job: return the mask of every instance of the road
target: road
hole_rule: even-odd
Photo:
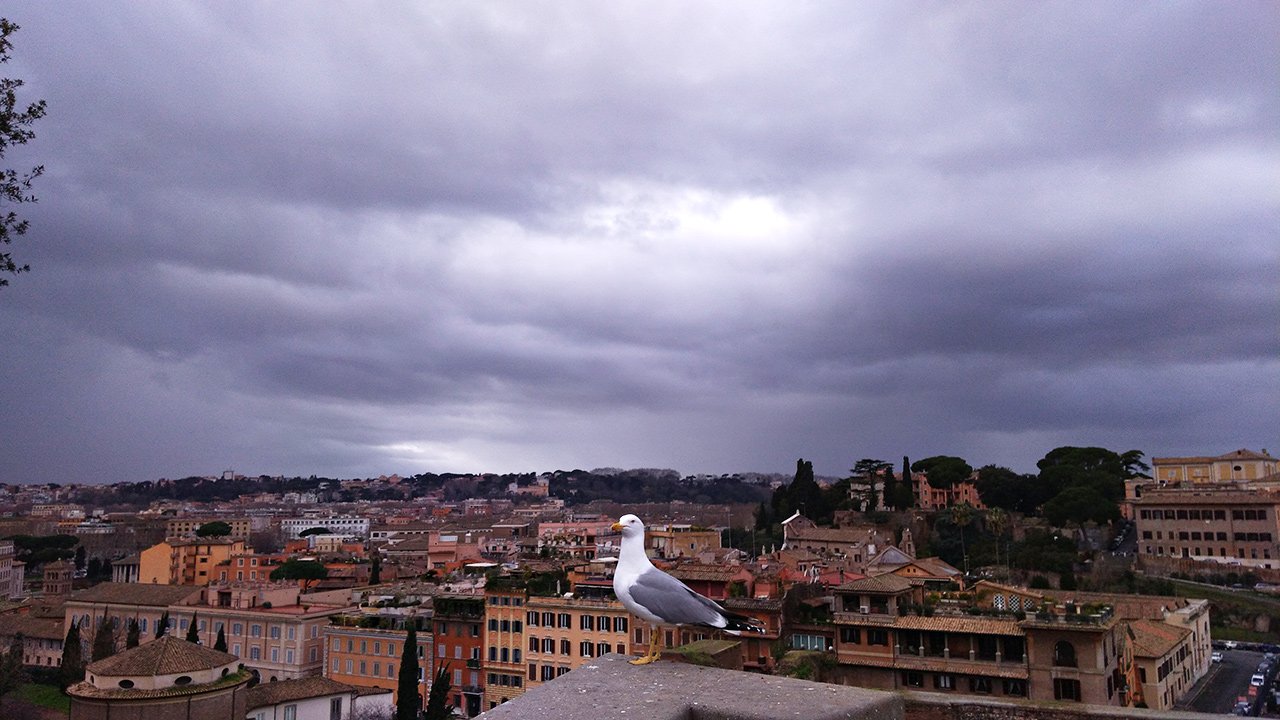
[[[1190,709],[1200,712],[1224,714],[1229,712],[1235,704],[1237,697],[1245,694],[1251,677],[1263,657],[1263,653],[1240,650],[1225,650],[1222,663],[1211,664],[1210,669],[1191,691],[1195,693]]]

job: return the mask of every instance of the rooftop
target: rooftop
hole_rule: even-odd
[[[237,656],[208,648],[168,635],[90,664],[86,668],[91,674],[110,677],[170,675],[211,669],[238,662]]]
[[[310,677],[300,679],[286,680],[260,684],[247,690],[246,709],[250,710],[286,702],[357,692],[357,688],[323,677]],[[391,693],[390,689],[382,692]]]

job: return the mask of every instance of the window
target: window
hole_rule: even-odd
[[[934,676],[934,688],[942,690],[951,690],[955,689],[955,676],[949,674],[941,673]]]
[[[990,678],[975,677],[971,677],[969,681],[970,688],[970,692],[977,694],[990,694],[992,691],[992,683]]]
[[[283,720],[297,720],[297,707],[295,703],[284,707]]]
[[[274,646],[271,650],[271,662],[275,663],[279,663],[279,648],[274,648]]]
[[[793,633],[790,637],[789,642],[789,646],[794,649],[809,651],[823,651],[827,649],[825,639],[822,635],[814,634]]]
[[[877,629],[867,628],[867,645],[877,645],[888,646],[888,634],[887,630],[881,629]]]
[[[558,627],[567,629],[571,627],[571,617],[569,613],[559,613],[558,618]]]
[[[522,622],[518,620],[513,620],[511,625],[512,631],[518,633],[523,631]]]
[[[381,641],[375,641],[373,647],[373,655],[377,656],[381,655]]]
[[[512,656],[511,662],[516,663],[520,663],[522,660],[522,651],[518,648],[514,648],[512,651]]]
[[[595,629],[594,622],[594,617],[590,615],[585,614],[580,616],[580,630],[592,631]]]
[[[1081,690],[1080,683],[1077,679],[1054,678],[1054,696],[1056,700],[1060,700],[1081,701]]]
[[[261,649],[255,646],[250,648],[250,660],[261,660]]]
[[[258,638],[262,636],[262,629],[261,625],[253,624],[250,629],[250,633],[251,637]]]
[[[562,638],[560,642],[560,654],[567,656],[571,655],[571,645],[570,641],[566,638]]]
[[[1002,690],[1005,695],[1021,697],[1025,697],[1027,693],[1026,681],[1019,679],[1007,679],[1002,681]]]
[[[860,628],[854,627],[842,627],[840,630],[840,639],[842,643],[861,644],[861,635]]]
[[[614,632],[627,632],[628,628],[628,617],[614,617]]]
[[[580,655],[585,658],[594,657],[594,645],[589,641],[581,641],[579,649]]]
[[[498,655],[496,646],[490,646],[488,649],[488,660],[492,662],[497,660]]]
[[[919,672],[909,671],[904,671],[902,674],[902,684],[908,687],[923,687],[924,683],[923,674]]]
[[[546,665],[541,666],[541,681],[549,681],[555,679],[555,670],[554,666]]]
[[[336,697],[331,699],[330,706],[329,720],[342,720],[343,716],[342,709],[342,697]]]
[[[1061,640],[1054,644],[1053,659],[1053,665],[1057,666],[1072,667],[1077,667],[1077,662],[1076,653],[1072,644],[1065,640]]]
[[[270,628],[270,635],[271,639],[278,640],[281,636],[281,630],[279,625],[271,625]]]
[[[539,614],[534,611],[527,611],[526,621],[527,625],[531,627],[535,627],[539,625],[538,618],[539,620]]]
[[[533,663],[529,663],[528,668],[528,680],[537,680],[537,665]]]

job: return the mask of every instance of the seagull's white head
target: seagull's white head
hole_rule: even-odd
[[[624,539],[635,537],[643,537],[644,531],[644,526],[641,520],[635,514],[627,514],[620,517],[618,521],[612,524],[611,529],[616,532],[620,532]]]

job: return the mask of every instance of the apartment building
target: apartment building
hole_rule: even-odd
[[[301,532],[318,527],[324,528],[335,534],[357,536],[363,538],[368,537],[371,525],[371,520],[365,517],[343,516],[289,518],[281,520],[281,530],[285,539],[297,538]]]
[[[469,718],[481,713],[484,691],[483,663],[484,651],[485,596],[478,594],[453,594],[445,593],[434,596],[432,623],[434,630],[435,667],[447,666],[450,670],[453,693],[451,700],[455,706],[465,711]]]
[[[143,641],[154,638],[162,614],[168,613],[170,620],[169,632],[184,638],[193,622],[201,644],[211,648],[222,630],[230,653],[237,656],[264,681],[300,678],[321,674],[323,659],[321,631],[329,622],[329,616],[352,609],[352,605],[340,599],[340,593],[301,595],[297,586],[289,583],[219,584],[204,588],[189,586],[103,583],[72,595],[65,604],[65,629],[74,621],[91,628],[104,615],[113,618],[122,639],[129,620],[137,620]]]
[[[425,707],[434,673],[433,656],[433,639],[429,614],[371,614],[367,612],[353,612],[334,616],[321,632],[325,649],[324,677],[356,687],[388,689],[398,696],[398,675],[407,636],[407,622],[416,623],[416,652],[419,666],[418,687],[419,702]]]
[[[173,539],[163,541],[142,551],[139,556],[139,584],[206,585],[215,577],[214,568],[232,556],[246,553],[244,540],[218,537],[211,538]]]
[[[247,539],[251,532],[251,520],[247,518],[179,518],[166,521],[165,538],[194,538],[198,529],[208,523],[217,521],[226,523],[232,531],[226,536],[234,539]]]
[[[668,524],[646,528],[645,537],[646,547],[652,557],[667,559],[686,557],[694,557],[707,550],[718,550],[722,548],[722,534],[717,530],[697,527],[689,524]]]
[[[835,586],[834,647],[843,683],[884,689],[913,688],[937,692],[1122,706],[1172,707],[1207,670],[1208,602],[1163,597],[1120,603],[1140,617],[1121,617],[1113,604],[1074,598],[1058,605],[1035,591],[980,582],[973,593],[927,600],[922,580],[883,574]]]
[[[16,560],[16,555],[14,543],[8,540],[0,540],[0,600],[9,599],[21,599],[24,595],[25,563]]]
[[[982,509],[986,507],[982,502],[975,483],[971,480],[955,483],[949,487],[943,488],[935,488],[930,484],[926,473],[920,472],[912,472],[912,480],[914,485],[915,503],[917,508],[928,511],[939,510],[959,504],[968,504],[974,507]]]
[[[1219,456],[1155,457],[1151,461],[1153,480],[1160,484],[1188,483],[1197,485],[1206,484],[1233,483],[1272,479],[1280,473],[1280,463],[1264,449],[1260,452],[1241,449]]]
[[[22,663],[27,666],[40,667],[59,667],[61,663],[65,634],[62,620],[15,614],[0,614],[0,648],[8,649],[16,636],[20,634],[23,639]]]
[[[600,597],[529,597],[526,604],[524,633],[525,637],[526,689],[536,687],[588,662],[595,657],[612,652],[627,653],[632,617],[616,599]]]
[[[1148,490],[1133,500],[1138,553],[1145,556],[1181,558],[1249,567],[1272,568],[1280,565],[1280,495],[1202,487],[1193,489],[1176,489]]]
[[[524,625],[526,617],[526,594],[523,589],[495,582],[486,586],[485,599],[485,620],[484,643],[486,651],[482,665],[485,678],[483,700],[483,709],[489,709],[517,697],[524,692],[526,670],[524,664]]]

